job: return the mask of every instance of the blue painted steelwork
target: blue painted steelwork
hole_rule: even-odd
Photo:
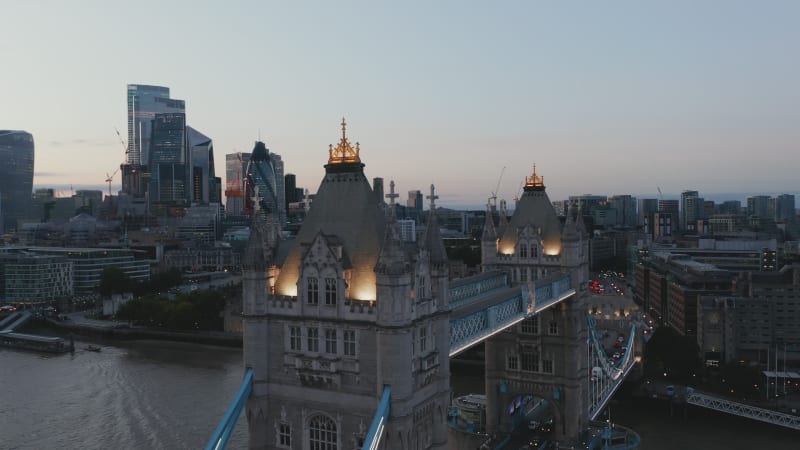
[[[450,353],[451,357],[523,320],[536,314],[570,297],[576,293],[575,289],[571,288],[569,274],[543,285],[538,285],[534,282],[523,285],[517,290],[508,290],[509,297],[497,299],[500,302],[460,318],[450,320]],[[499,288],[504,286],[496,283],[499,278],[491,278],[458,287],[465,288],[469,286],[472,292],[476,292],[476,297],[461,297],[458,304],[461,308],[493,295],[499,295]],[[488,281],[483,290],[478,286],[484,281]],[[454,312],[458,312],[458,308],[453,308]]]
[[[378,407],[361,450],[376,450],[381,442],[385,425],[389,418],[390,412],[390,405],[391,387],[387,384],[384,388],[381,400]]]
[[[590,420],[594,420],[606,406],[608,402],[630,372],[634,365],[636,359],[634,355],[634,340],[636,336],[636,322],[632,323],[624,355],[619,362],[615,363],[609,359],[602,345],[602,335],[598,332],[595,320],[591,315],[587,315],[590,351],[594,360],[602,370],[603,374],[599,379],[591,380],[588,416]],[[594,365],[590,363],[590,368]]]
[[[225,449],[243,408],[252,390],[253,368],[248,368],[246,372],[240,388],[231,404],[206,447],[205,450],[221,450]]]
[[[461,282],[456,281],[449,289],[449,304],[451,308],[457,308],[480,300],[498,289],[510,287],[508,280],[508,275],[504,272],[495,272],[491,274],[484,274],[471,281]]]
[[[450,321],[450,349],[449,356],[453,356],[483,340],[525,319],[526,314],[523,308],[523,301],[519,292],[515,292],[512,298],[505,300],[501,303],[491,306],[462,318]]]
[[[691,392],[687,397],[687,403],[718,411],[785,427],[800,430],[800,416],[774,411],[729,400],[698,392]]]

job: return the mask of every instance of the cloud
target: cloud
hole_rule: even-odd
[[[111,140],[99,139],[80,139],[59,140],[53,140],[48,143],[53,146],[72,145],[95,146],[108,146],[115,145],[115,141]]]

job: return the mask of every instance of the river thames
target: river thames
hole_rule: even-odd
[[[89,342],[76,341],[75,354],[55,355],[0,349],[0,449],[196,449],[204,447],[238,388],[243,374],[241,349],[162,341],[119,341],[91,342],[102,347],[101,353],[84,350]],[[670,416],[668,406],[654,402],[623,399],[615,402],[612,411],[614,422],[631,427],[641,434],[643,450],[692,449],[709,450],[796,449],[800,440],[800,432],[691,408],[687,418]],[[454,364],[453,388],[456,395],[467,391],[482,391],[481,368]],[[241,418],[228,449],[246,448],[246,423]]]

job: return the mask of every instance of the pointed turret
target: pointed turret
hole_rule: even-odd
[[[426,230],[425,238],[423,242],[423,248],[429,252],[430,256],[430,260],[432,264],[447,264],[448,260],[439,229],[438,218],[436,211],[435,200],[439,198],[435,194],[435,188],[433,184],[430,186],[431,194],[426,198],[430,199],[430,208],[428,222]]]
[[[543,254],[551,256],[559,255],[561,251],[561,226],[553,206],[546,194],[542,176],[537,175],[535,164],[532,176],[526,177],[523,194],[508,225],[502,234],[499,244],[499,252],[505,255],[515,255],[519,231],[529,226],[536,230],[543,244]]]
[[[487,202],[487,207],[484,225],[482,235],[482,240],[485,242],[490,242],[494,243],[496,240],[498,235],[494,223],[492,210],[491,205]]]
[[[361,300],[376,300],[375,267],[384,233],[385,219],[372,189],[363,172],[364,165],[359,157],[359,145],[351,146],[346,136],[346,122],[342,120],[342,137],[337,147],[330,146],[328,163],[325,167],[325,174],[312,205],[282,266],[275,284],[275,292],[280,295],[297,296],[298,282],[300,278],[303,246],[309,245],[320,231],[326,236],[336,236],[341,242],[342,251],[347,254],[352,265],[348,291],[350,298]]]
[[[561,237],[562,243],[578,241],[580,238],[580,234],[577,228],[575,217],[577,211],[572,203],[567,211],[565,224],[563,230]]]

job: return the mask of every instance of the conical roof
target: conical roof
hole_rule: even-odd
[[[514,254],[517,242],[517,236],[520,230],[529,225],[537,229],[543,241],[543,252],[547,255],[557,255],[561,253],[561,230],[559,221],[554,208],[545,191],[545,187],[543,183],[543,177],[536,175],[535,165],[533,175],[526,178],[524,193],[518,203],[511,220],[505,229],[499,243],[499,252],[505,254]]]
[[[372,300],[376,298],[376,276],[374,271],[384,236],[384,216],[369,182],[363,172],[364,165],[358,156],[358,144],[354,151],[345,138],[343,121],[343,137],[336,150],[332,148],[329,164],[325,165],[326,172],[310,209],[286,258],[276,281],[275,292],[281,295],[297,296],[297,284],[300,274],[303,247],[309,245],[318,233],[339,238],[352,266],[352,274],[350,282],[350,296],[355,299]]]

